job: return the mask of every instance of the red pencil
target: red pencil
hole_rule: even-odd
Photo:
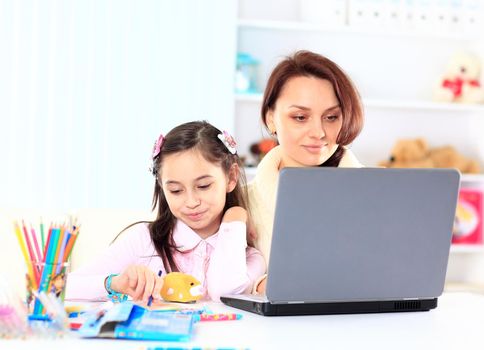
[[[196,317],[199,321],[223,321],[234,320],[238,320],[242,318],[242,314],[228,313],[224,313],[220,314],[201,314]]]
[[[38,281],[40,278],[39,272],[36,266],[34,266],[35,260],[36,262],[35,254],[33,250],[27,230],[27,229],[23,220],[22,221],[22,225],[24,236],[27,246],[30,257],[30,259],[33,265],[33,270],[36,281]]]

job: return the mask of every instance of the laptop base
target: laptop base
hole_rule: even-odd
[[[356,314],[361,313],[377,313],[400,312],[423,311],[428,311],[437,307],[437,298],[413,300],[396,300],[374,301],[342,302],[310,303],[294,303],[274,304],[268,301],[261,301],[224,296],[219,299],[226,305],[250,312],[265,316],[285,316],[308,315]]]

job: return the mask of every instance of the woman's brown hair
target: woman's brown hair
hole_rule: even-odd
[[[269,77],[264,93],[261,110],[262,121],[267,129],[267,123],[266,118],[268,111],[274,110],[278,98],[285,84],[292,78],[301,76],[314,77],[329,81],[332,85],[336,96],[340,105],[343,117],[341,129],[336,141],[340,146],[335,153],[321,166],[337,166],[344,153],[344,149],[341,146],[345,146],[353,142],[362,129],[363,125],[363,110],[359,93],[349,77],[338,65],[329,59],[319,54],[308,51],[298,51],[294,54],[287,57],[276,66]]]

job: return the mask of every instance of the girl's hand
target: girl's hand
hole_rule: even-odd
[[[247,212],[244,208],[237,206],[228,209],[225,213],[222,219],[222,222],[241,221],[245,223],[247,222]]]
[[[157,300],[161,300],[161,289],[163,285],[163,278],[157,276],[155,273],[145,266],[139,265],[131,265],[121,274],[112,278],[111,287],[114,291],[129,295],[136,301],[141,301],[147,305],[150,296]]]

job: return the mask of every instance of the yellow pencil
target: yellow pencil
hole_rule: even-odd
[[[37,290],[38,288],[37,280],[35,278],[34,269],[33,271],[32,261],[31,261],[27,252],[26,246],[24,241],[22,235],[20,228],[17,222],[16,221],[14,222],[15,232],[19,245],[27,267],[28,271],[29,278],[31,279],[32,286],[34,290]]]

